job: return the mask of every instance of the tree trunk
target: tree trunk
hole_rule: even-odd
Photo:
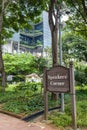
[[[3,23],[4,9],[4,2],[6,1],[2,0],[2,7],[1,5],[2,9],[1,7],[0,18],[0,70],[2,81],[1,79],[2,85],[2,90],[5,91],[6,82],[4,81],[6,81],[5,78],[6,80],[5,75],[4,66],[2,56],[2,34],[1,36],[2,32]]]
[[[6,81],[5,74],[3,61],[2,56],[2,48],[0,44],[0,69],[1,75],[2,81],[1,79],[2,83],[2,91],[4,92],[5,91]]]
[[[58,34],[56,30],[53,30],[52,33],[51,38],[52,36],[52,62],[53,60],[52,64],[53,62],[53,67],[57,65],[58,63],[58,39],[57,34]]]
[[[52,46],[52,54],[53,66],[57,65],[58,63],[58,19],[59,7],[57,3],[57,0],[50,0],[49,11],[49,24],[51,32]]]
[[[57,3],[57,0],[50,0],[49,11],[49,24],[51,32],[52,44],[52,55],[53,67],[57,65],[58,63],[58,19],[59,7]],[[58,99],[58,94],[52,93],[52,99],[55,99],[53,100]]]
[[[58,58],[58,37],[57,36],[58,34],[56,30],[55,29],[52,33],[52,37],[51,35],[52,39],[52,57],[53,63],[53,67],[57,65],[58,63],[57,64]],[[56,93],[52,93],[51,99],[53,100],[57,100],[58,98],[58,94]]]

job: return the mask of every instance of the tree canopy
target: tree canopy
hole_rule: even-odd
[[[75,33],[69,32],[71,33],[68,32],[64,34],[63,39],[63,57],[65,62],[67,62],[67,60],[70,61],[68,60],[73,59],[79,61],[83,61],[87,62],[87,40],[85,40],[82,36],[74,34]]]
[[[43,1],[39,0],[40,1],[32,0],[34,1],[28,0],[24,0],[26,1],[20,0],[9,0],[3,1],[5,0],[1,0],[0,3],[0,5],[2,5],[1,2],[3,2],[3,8],[1,11],[2,6],[0,6],[0,16],[3,15],[2,18],[3,16],[2,31],[2,36],[4,39],[8,39],[6,38],[11,37],[12,33],[14,33],[14,30],[17,31],[20,29],[27,27],[28,29],[30,26],[30,20],[36,20],[36,19],[40,14],[44,7],[44,5]],[[3,9],[3,13],[2,11]],[[1,25],[0,27],[1,29]]]
[[[70,15],[68,16],[70,16],[68,21],[67,24],[68,22],[68,27],[71,28],[72,28],[72,29],[75,33],[80,34],[85,38],[87,38],[87,1],[85,0],[63,0],[66,2],[67,6],[67,7],[70,11]]]

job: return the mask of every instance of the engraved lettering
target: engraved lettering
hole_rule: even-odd
[[[63,82],[58,82],[50,81],[50,85],[57,86],[57,85],[60,86],[64,86],[65,83]]]
[[[48,75],[48,79],[50,80],[59,79],[67,79],[67,74],[65,75],[58,75],[60,74],[53,76]]]

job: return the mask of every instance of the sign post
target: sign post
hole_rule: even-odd
[[[76,130],[77,129],[76,118],[76,106],[75,93],[75,89],[74,88],[75,84],[74,75],[74,71],[73,62],[70,62],[70,85],[71,89],[70,87],[71,92],[71,96],[72,110],[72,117],[73,129]]]
[[[44,70],[44,119],[47,120],[48,118],[48,91],[46,89],[46,67]]]
[[[51,70],[46,70],[46,67],[44,70],[44,119],[47,120],[48,114],[48,91],[51,92],[65,93],[69,92],[71,93],[72,105],[72,113],[73,129],[75,130],[77,129],[76,118],[76,107],[75,96],[74,81],[74,73],[73,64],[71,61],[70,66],[70,68],[68,68],[61,66],[56,66],[50,69]]]

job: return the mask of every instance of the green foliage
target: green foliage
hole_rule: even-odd
[[[84,87],[84,85],[87,85],[87,79],[86,72],[87,66],[85,64],[81,63],[76,63],[75,66],[75,79],[77,83],[78,84],[82,86],[80,87]]]
[[[84,99],[84,103],[81,101],[78,102],[77,109],[78,110],[77,113],[77,122],[78,126],[82,127],[83,125],[83,127],[86,126],[87,126],[87,102],[86,104],[87,101],[85,100]]]
[[[87,39],[86,41],[83,37],[79,36],[78,36],[74,34],[73,33],[72,31],[68,30],[68,32],[63,35],[63,54],[64,62],[68,62],[71,58],[72,59],[79,61],[87,61]],[[68,61],[66,61],[67,58]]]
[[[87,102],[86,104],[87,100],[87,85],[85,89],[80,89],[80,86],[79,88],[76,92],[76,102],[77,116],[77,127],[81,127],[79,128],[83,127],[87,127]],[[49,120],[54,124],[59,127],[59,126],[66,127],[72,126],[72,109],[70,101],[69,100],[65,106],[65,113],[63,113],[56,111],[52,112],[49,116]],[[67,97],[67,93],[65,96]],[[67,101],[67,98],[66,99]]]
[[[43,58],[42,57],[38,58],[29,53],[24,53],[26,54],[18,54],[12,55],[8,54],[4,54],[3,58],[4,60],[5,71],[7,75],[14,75],[14,79],[22,81],[21,80],[23,79],[24,81],[24,76],[22,75],[27,75],[32,73],[36,73],[41,74],[43,73],[43,69],[46,64],[46,60]],[[17,76],[18,74],[18,78]]]
[[[51,120],[51,122],[57,126],[61,126],[65,127],[73,125],[72,124],[72,114],[68,112],[71,110],[70,105],[67,109],[66,107],[67,111],[65,113],[61,113],[57,111],[58,112],[52,112],[50,116],[49,114],[49,120]],[[82,101],[78,101],[77,104],[77,123],[78,127],[86,127],[87,125],[87,107],[86,100],[83,100],[83,103]]]
[[[87,85],[84,86],[86,87],[81,88],[80,86],[76,86],[76,97],[77,101],[82,101],[86,100],[87,96]]]
[[[21,82],[25,81],[25,76],[21,74],[19,75],[14,75],[12,81],[8,81],[9,83],[14,82]]]
[[[25,54],[23,54],[17,55],[19,54],[13,55],[8,54],[4,55],[3,59],[4,57],[5,70],[7,74],[18,74],[19,73],[20,75],[20,71],[22,75],[23,74],[25,73],[25,74],[29,72],[31,73],[30,66],[32,66],[32,62],[34,65],[33,60],[34,62],[34,57],[29,53]]]
[[[38,71],[39,74],[42,74],[43,72],[44,67],[48,66],[47,65],[47,60],[44,58],[40,57],[36,57],[35,61],[36,65],[36,67]]]
[[[37,111],[42,109],[43,107],[44,102],[43,97],[42,95],[41,97],[41,91],[42,85],[41,83],[37,83],[34,82],[30,83],[20,83],[13,86],[12,85],[9,87],[8,87],[6,92],[4,93],[0,93],[0,103],[4,103],[3,108],[1,109],[12,112],[17,114],[18,113],[24,113],[29,112],[29,113]]]
[[[87,85],[87,78],[86,74],[87,75],[86,71],[87,65],[86,66],[87,59],[87,55],[86,57],[87,53],[87,40],[83,39],[81,36],[77,36],[77,35],[72,33],[72,31],[68,30],[70,32],[65,33],[63,37],[63,60],[66,65],[69,64],[70,60],[74,59],[72,60],[74,60],[75,70],[75,79],[77,84],[81,85],[82,88],[84,85]]]
[[[3,110],[8,111],[19,114],[21,113],[25,114],[29,114],[34,113],[38,111],[43,110],[44,106],[44,95],[42,93],[42,83],[37,83],[33,82],[31,83],[20,83],[15,85],[11,85],[7,87],[9,88],[6,88],[6,92],[4,93],[0,93],[0,103],[4,103],[2,107]],[[51,107],[55,106],[56,102],[55,104],[54,102],[49,100],[49,107]],[[49,99],[51,98],[49,95]],[[58,106],[58,103],[57,104]]]
[[[24,82],[22,83],[17,84],[14,90],[16,91],[14,92],[19,92],[20,94],[20,91],[24,91],[26,97],[27,96],[31,96],[38,93],[38,90],[39,92],[42,87],[42,83],[31,82],[27,82],[27,83]]]
[[[10,101],[8,100],[13,100],[18,99],[16,100],[23,98],[24,100],[28,98],[34,96],[32,95],[36,95],[40,93],[42,87],[42,83],[28,82],[26,83],[20,83],[13,85],[8,86],[6,89],[7,89],[5,93],[0,93],[0,103]]]
[[[81,72],[80,70],[76,70],[75,73],[75,79],[79,85],[83,86],[83,85],[87,84],[87,82],[84,71]]]
[[[16,100],[11,100],[6,103],[5,104],[3,107],[4,110],[12,112],[17,114],[18,113],[24,113],[29,112],[30,115],[32,111],[33,112],[38,111],[42,109],[44,101],[43,103],[43,96],[42,98],[39,94],[39,96],[34,96],[34,97],[29,99],[29,98],[25,100],[26,99],[21,98],[20,100],[19,98]]]
[[[69,116],[65,113],[55,112],[50,115],[52,116],[49,116],[49,119],[52,120],[52,123],[59,127],[60,126],[67,127],[65,126],[70,126],[71,125],[71,121],[72,121],[70,116]]]
[[[69,14],[70,17],[67,23],[69,28],[72,29],[73,32],[78,34],[79,36],[79,34],[83,36],[83,37],[87,39],[87,11],[86,0],[63,0],[67,3],[67,7],[68,7],[70,11],[70,16]]]
[[[11,100],[16,98],[17,96],[14,91],[12,92],[8,91],[10,92],[6,92],[2,93],[0,91],[0,103],[4,103],[10,100],[11,98]]]
[[[17,0],[19,1],[13,0],[15,1],[5,1],[4,8],[3,22],[2,25],[3,25],[2,32],[2,39],[6,39],[12,37],[13,32],[14,34],[14,29],[17,33],[19,30],[19,29],[28,28],[30,28],[31,25],[29,21],[38,21],[36,20],[40,18],[38,18],[40,14],[45,7],[45,4],[43,3],[46,3],[40,0],[39,1],[33,0],[31,3],[31,0],[27,0],[23,1],[24,0]],[[3,4],[0,4],[0,15],[2,15],[1,12],[1,5]],[[1,0],[0,3],[2,2]]]
[[[87,78],[87,66],[84,71],[85,71],[85,74]]]
[[[44,51],[46,56],[47,62],[47,66],[48,68],[52,67],[52,48],[48,46],[45,48],[44,47]]]

